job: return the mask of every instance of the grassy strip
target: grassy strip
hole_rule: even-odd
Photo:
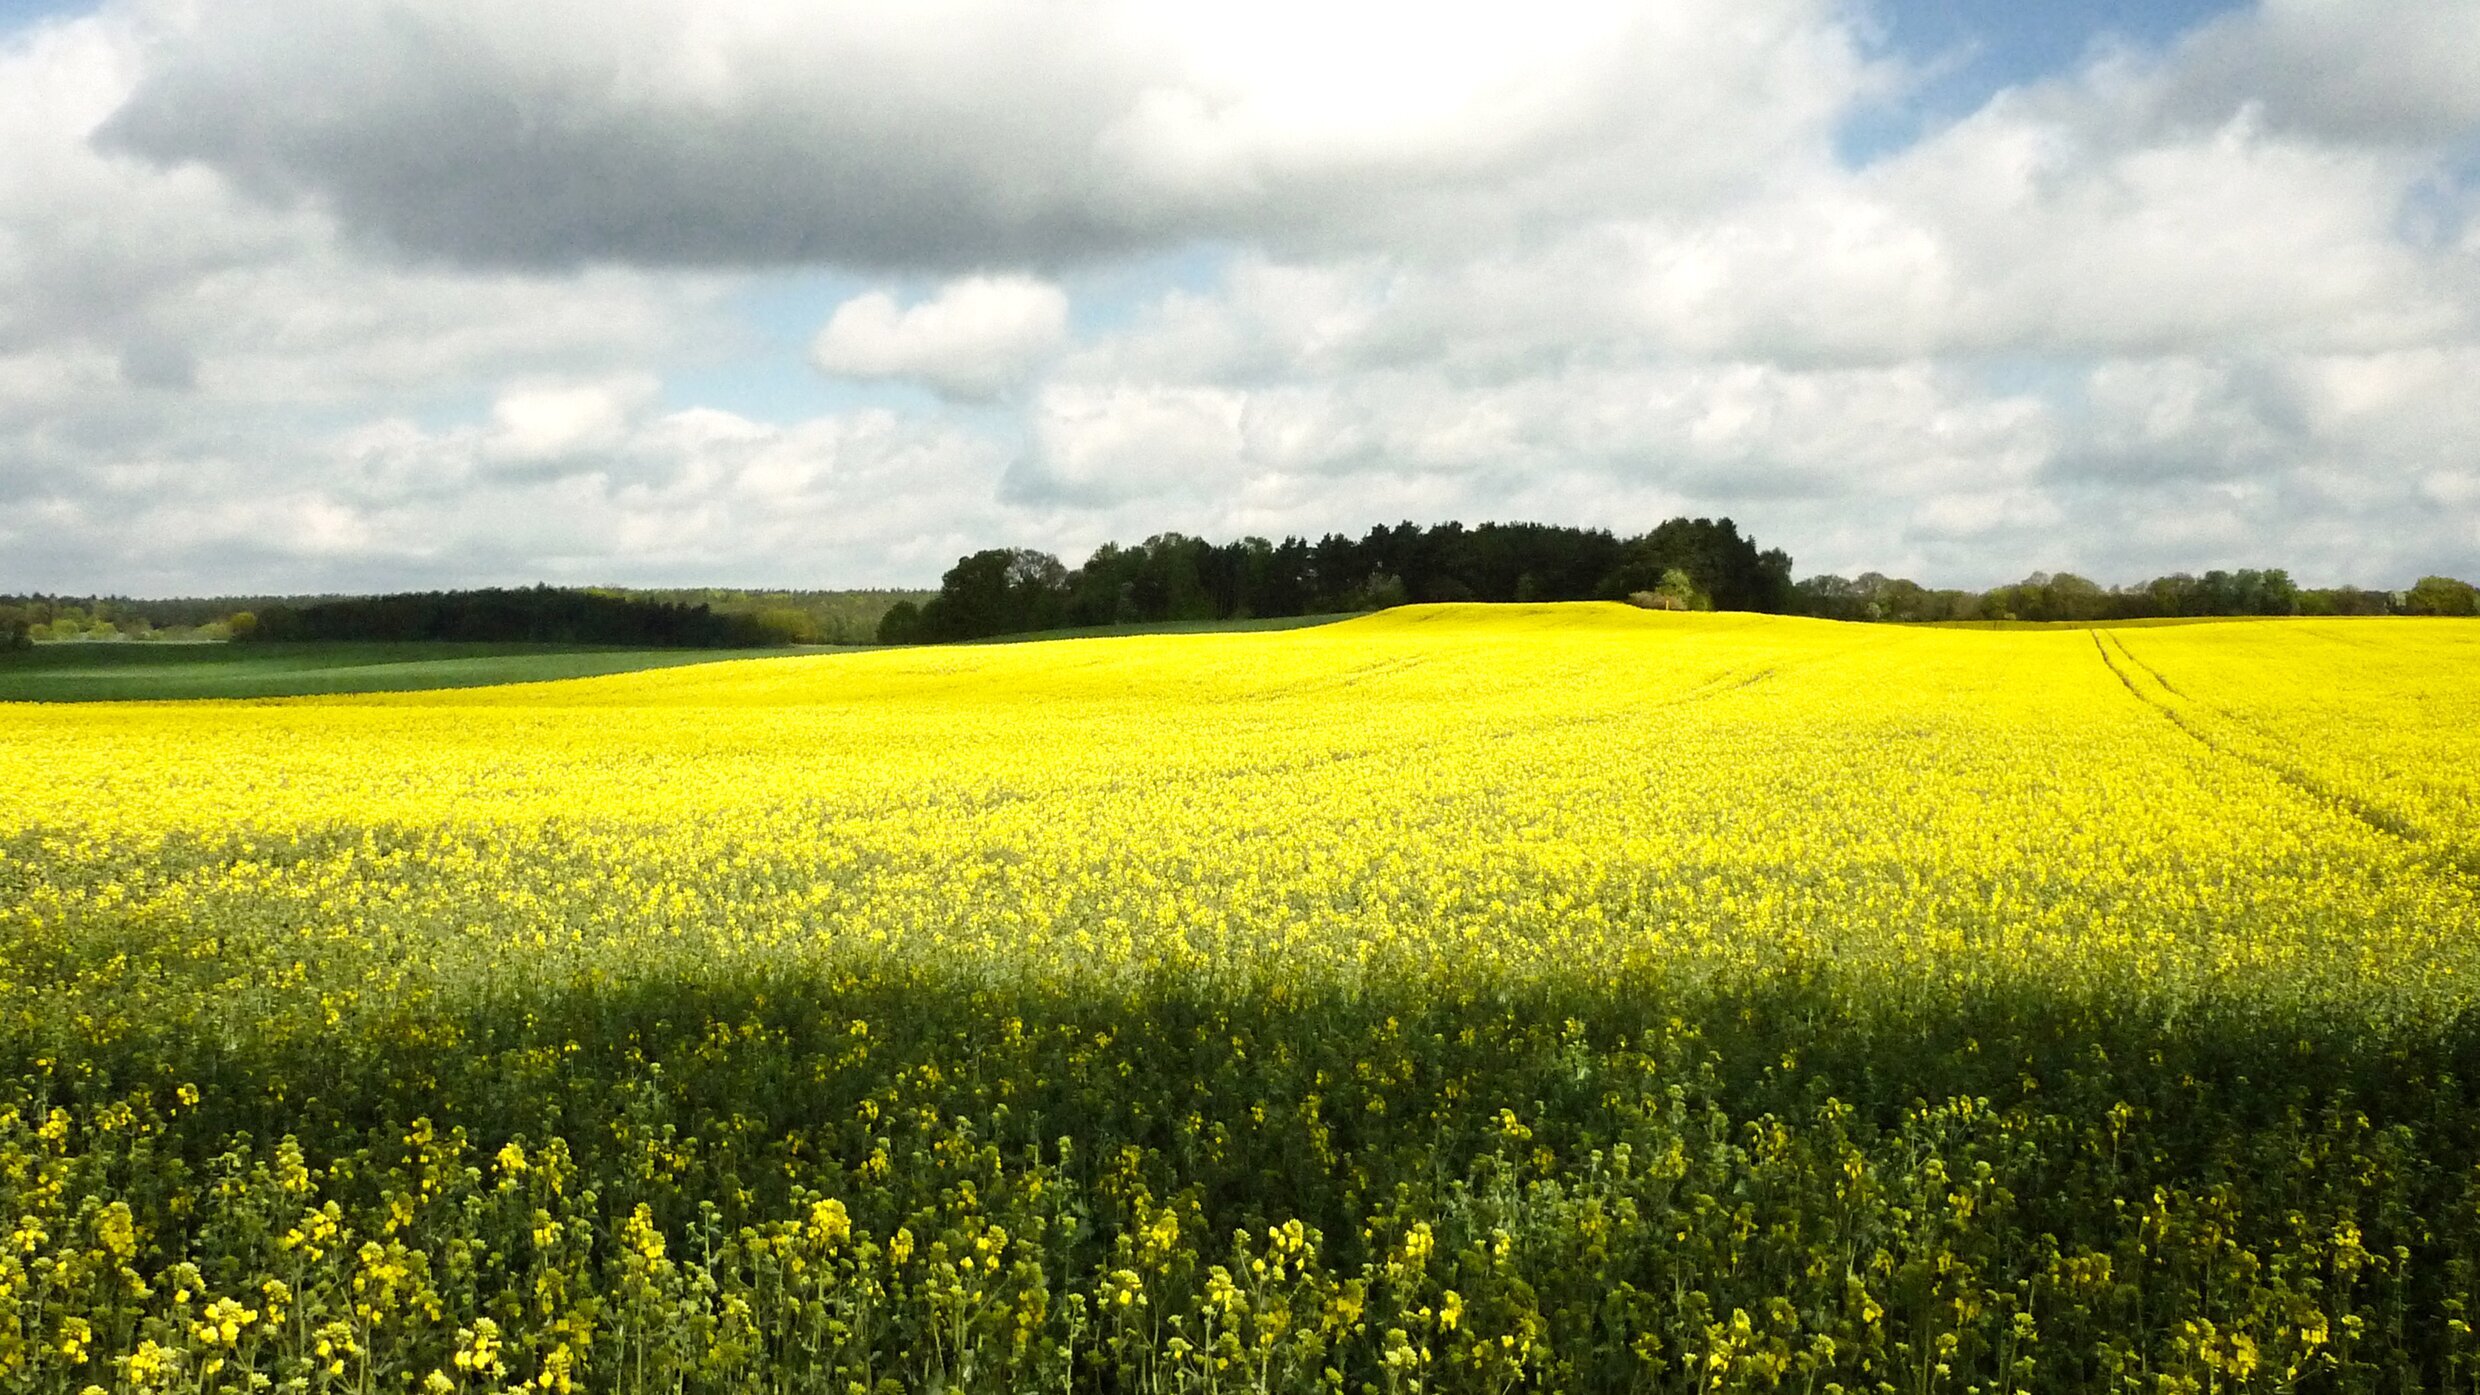
[[[553,680],[798,652],[791,650],[622,649],[575,646],[444,642],[263,644],[88,642],[40,645],[30,651],[0,655],[0,701],[130,701],[212,698],[238,699],[347,693],[410,691]]]

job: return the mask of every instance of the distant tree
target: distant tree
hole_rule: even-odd
[[[2106,589],[2090,579],[2071,573],[2057,573],[2051,579],[2047,590],[2048,618],[2069,621],[2096,621],[2109,618],[2111,600]]]
[[[1138,551],[1143,559],[1134,577],[1132,592],[1137,618],[1145,622],[1210,620],[1216,617],[1214,603],[1205,586],[1203,565],[1209,548],[1201,540],[1174,532],[1149,537]]]
[[[2043,622],[2089,622],[2111,618],[2113,597],[2095,582],[2073,573],[2034,572],[2018,583],[1993,589],[1984,598],[1991,618]]]
[[[1484,541],[1474,532],[1468,532],[1460,522],[1449,521],[1424,531],[1416,530],[1405,542],[1401,570],[1409,595],[1421,601],[1431,603],[1460,603],[1482,599]]]
[[[1085,563],[1069,576],[1066,604],[1067,624],[1090,628],[1134,621],[1134,579],[1143,557],[1108,541],[1096,549]]]
[[[1230,543],[1206,546],[1199,565],[1211,616],[1218,618],[1242,618],[1259,614],[1272,579],[1275,545],[1265,538],[1249,536]]]
[[[224,624],[229,638],[236,641],[246,641],[255,637],[259,628],[259,617],[251,611],[243,610],[226,617]]]
[[[235,637],[258,641],[464,641],[686,647],[757,646],[780,642],[748,615],[718,615],[709,606],[635,600],[586,591],[539,586],[531,588],[405,594],[324,601],[298,606],[279,604],[254,612],[256,624],[236,630]]]
[[[2480,587],[2454,578],[2432,575],[2420,579],[2406,595],[2404,605],[2405,612],[2414,615],[2469,617],[2480,615]]]
[[[1623,548],[1619,562],[1600,580],[1598,593],[1613,600],[1638,591],[1658,591],[1664,574],[1676,568],[1688,575],[1694,587],[1718,609],[1781,612],[1790,610],[1796,598],[1789,556],[1779,550],[1762,551],[1740,534],[1732,519],[1672,518]]]
[[[1820,618],[1851,621],[1870,618],[1865,612],[1868,599],[1854,580],[1828,573],[1803,578],[1795,584],[1793,607],[1794,613]]]
[[[1249,598],[1249,613],[1261,616],[1308,615],[1316,610],[1315,582],[1310,545],[1303,538],[1288,536],[1275,546],[1264,560],[1264,569]]]
[[[2326,616],[2374,616],[2390,614],[2393,600],[2387,593],[2350,586],[2302,590],[2300,594],[2300,614]]]
[[[1673,567],[1665,572],[1652,593],[1656,596],[1675,603],[1678,610],[1707,611],[1713,609],[1712,599],[1696,587],[1688,572]]]
[[[903,600],[892,605],[881,618],[875,636],[878,643],[885,645],[903,645],[919,643],[923,638],[921,606],[910,600]]]
[[[1409,603],[1408,589],[1402,579],[1391,572],[1380,571],[1371,574],[1356,591],[1350,609],[1365,611],[1378,611]]]
[[[87,638],[99,620],[111,626],[99,633],[134,640],[225,637],[222,619],[233,611],[264,604],[264,598],[185,598],[138,600],[122,597],[0,596],[0,615],[14,612],[26,623],[30,640]]]
[[[779,642],[790,644],[818,644],[822,638],[816,621],[808,612],[790,606],[776,606],[755,611],[752,616],[759,627]]]
[[[1417,601],[1575,600],[1659,588],[1667,571],[1678,570],[1716,607],[1788,610],[1795,599],[1789,556],[1778,550],[1758,550],[1729,519],[1671,519],[1644,537],[1623,541],[1606,530],[1528,523],[1378,525],[1359,538],[1331,533],[1318,539],[1245,537],[1220,545],[1180,533],[1159,533],[1134,546],[1105,542],[1074,570],[1063,570],[1049,554],[995,548],[960,559],[914,620],[896,616],[888,633],[938,641],[1051,628],[1361,611]]]
[[[717,615],[753,617],[765,631],[795,643],[859,644],[872,642],[888,609],[902,599],[919,603],[932,593],[875,588],[836,590],[782,590],[711,588],[592,588],[592,593],[627,600],[708,605]]]
[[[1871,572],[1848,581],[1830,574],[1804,578],[1793,590],[1796,611],[1825,618],[1923,622],[1987,619],[2087,623],[2157,617],[2318,614],[2384,614],[2391,604],[2386,594],[2345,587],[2310,592],[2299,587],[2282,568],[2207,571],[2201,576],[2177,572],[2135,585],[2107,588],[2073,573],[2034,572],[2019,581],[1978,593],[1955,590],[1930,591],[1912,582]]]
[[[1053,554],[1020,548],[984,550],[962,558],[943,576],[939,593],[921,608],[922,637],[933,640],[972,639],[1055,627],[1063,622],[1069,593],[1066,570]]]
[[[2210,570],[2195,581],[2192,609],[2184,613],[2204,615],[2284,615],[2296,613],[2299,607],[2298,589],[2283,569],[2239,569],[2234,571]]]
[[[2130,609],[2141,613],[2128,618],[2188,616],[2195,613],[2201,604],[2201,594],[2196,578],[2184,573],[2172,573],[2128,589],[2126,603]]]

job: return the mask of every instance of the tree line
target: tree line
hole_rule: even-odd
[[[590,591],[539,586],[533,588],[414,593],[323,601],[306,605],[274,604],[255,613],[253,625],[234,627],[233,638],[240,642],[357,641],[466,641],[614,645],[632,647],[758,647],[787,642],[753,615],[720,613],[705,604],[639,600]]]
[[[2169,574],[2139,584],[2108,587],[2073,573],[2035,572],[2022,581],[1980,592],[1933,588],[1871,572],[1852,579],[1830,574],[1803,578],[1796,586],[1796,613],[1837,620],[1924,623],[1969,621],[2086,623],[2158,618],[2411,615],[2466,616],[2480,615],[2480,588],[2453,578],[2429,575],[2405,591],[2389,592],[2356,587],[2302,588],[2282,569],[2243,569]]]
[[[32,595],[0,595],[0,650],[48,640],[220,640],[230,638],[231,618],[273,603],[279,598],[236,596],[144,600],[121,597]]]
[[[619,643],[638,647],[679,642],[745,644],[871,644],[885,611],[900,600],[927,600],[928,590],[762,590],[711,588],[655,589],[596,587],[564,592],[548,587],[528,591],[401,594],[388,596],[300,595],[136,599],[114,596],[0,595],[0,651],[47,641],[203,641],[296,638],[306,623],[322,634],[358,640],[406,636],[520,641],[536,630],[607,637],[563,642]],[[721,630],[623,611],[581,621],[573,605],[546,597],[579,594],[693,610],[703,607],[733,622]],[[447,596],[498,597],[497,601],[442,603]],[[367,622],[375,628],[371,633],[336,634]],[[288,618],[311,610],[319,614],[306,622]]]
[[[961,558],[928,602],[891,607],[877,634],[883,643],[933,642],[1068,628],[1297,616],[1374,610],[1409,602],[1514,602],[1644,598],[1650,605],[1788,612],[1796,599],[1788,554],[1759,547],[1730,520],[1682,517],[1630,538],[1602,529],[1523,523],[1376,526],[1360,538],[1331,533],[1317,540],[1248,538],[1220,544],[1177,533],[1159,534],[1131,547],[1107,542],[1074,570],[1049,553],[1023,548],[990,549]]]
[[[935,592],[528,588],[350,597],[222,597],[149,600],[0,595],[0,650],[56,639],[435,640],[722,647],[823,643],[927,643],[1064,629],[1353,613],[1410,602],[1624,600],[1661,608],[1751,611],[1877,622],[2098,622],[2149,618],[2278,615],[2480,615],[2480,587],[2448,576],[2426,576],[2404,591],[2299,587],[2283,569],[2212,570],[2111,587],[2071,573],[2041,573],[1985,591],[1934,588],[1873,572],[1792,579],[1792,559],[1780,549],[1762,549],[1730,519],[1678,518],[1625,538],[1609,530],[1526,523],[1383,525],[1364,534],[1217,543],[1172,532],[1130,546],[1107,542],[1073,570],[1052,554],[1025,548],[992,548],[958,559]]]

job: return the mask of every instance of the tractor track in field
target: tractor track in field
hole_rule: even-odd
[[[2170,705],[2145,692],[2128,670],[2130,665],[2171,694],[2187,701],[2188,697],[2114,638],[2106,640],[2098,630],[2088,630],[2100,659],[2135,699],[2161,716],[2177,730],[2214,755],[2264,771],[2310,799],[2336,809],[2373,830],[2436,858],[2469,876],[2480,879],[2480,858],[2438,849],[2426,832],[2390,811],[2330,785],[2296,766],[2241,748],[2221,739]],[[2111,654],[2114,647],[2125,664]]]
[[[1506,741],[1522,737],[1536,737],[1546,733],[1609,726],[1622,726],[1661,713],[1703,703],[1757,686],[1776,677],[1777,668],[1768,667],[1752,673],[1724,672],[1672,695],[1642,705],[1574,713],[1487,732],[1489,740]]]
[[[2109,636],[2109,643],[2116,648],[2120,656],[2143,672],[2162,688],[2182,700],[2192,700],[2188,695],[2174,685],[2161,671],[2146,663],[2132,652],[2116,634]]]

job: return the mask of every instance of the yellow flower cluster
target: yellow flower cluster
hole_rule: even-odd
[[[2264,979],[2394,999],[2403,978],[2462,997],[2480,820],[2480,736],[2470,635],[2424,621],[2255,623],[2099,632],[1963,633],[1581,607],[1433,608],[1302,632],[1088,641],[738,662],[549,685],[295,702],[13,708],[0,750],[0,818],[22,847],[7,924],[76,958],[96,1032],[151,1006],[166,959],[255,1018],[321,1029],[371,1004],[580,972],[665,976],[732,965],[902,955],[967,971],[1119,978],[1161,971],[1346,979],[1383,963],[1503,977],[1660,964],[1701,971],[1802,956],[1968,980],[2069,977],[2106,992]],[[181,927],[122,947],[131,926]]]

